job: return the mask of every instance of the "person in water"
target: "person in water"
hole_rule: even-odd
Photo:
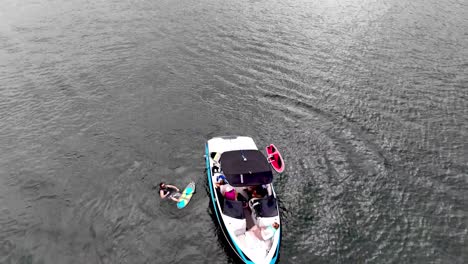
[[[177,193],[180,191],[176,186],[172,185],[166,184],[163,182],[162,181],[159,185],[159,191],[160,197],[161,199],[165,199],[168,197],[172,200],[176,202],[180,201],[179,200],[176,196],[176,192]]]

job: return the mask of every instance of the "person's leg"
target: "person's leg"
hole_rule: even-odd
[[[178,192],[173,192],[170,196],[171,199],[176,202],[180,201],[180,199],[182,196],[182,194]]]
[[[257,238],[262,239],[261,232],[260,228],[256,225],[254,225],[249,231],[257,237]]]

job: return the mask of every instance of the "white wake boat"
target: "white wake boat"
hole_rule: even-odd
[[[217,222],[230,246],[243,263],[253,263],[257,264],[276,263],[279,255],[281,235],[281,226],[276,194],[272,185],[273,174],[269,163],[264,154],[259,151],[252,138],[243,136],[230,136],[226,137],[216,137],[207,141],[205,148],[205,156],[210,196]],[[234,187],[236,194],[234,199],[223,196],[220,189],[216,184],[221,175],[230,186]],[[265,190],[255,192],[253,198],[251,190]],[[270,235],[265,236],[266,231],[270,231]]]

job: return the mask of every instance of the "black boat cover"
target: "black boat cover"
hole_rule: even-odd
[[[264,155],[259,150],[237,150],[222,153],[219,162],[221,164],[221,168],[229,183],[233,186],[247,186],[267,184],[271,183],[273,176],[270,165]]]

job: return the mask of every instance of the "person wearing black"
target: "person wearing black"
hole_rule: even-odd
[[[177,196],[178,196],[180,190],[175,186],[173,185],[166,184],[163,182],[162,181],[159,185],[159,191],[160,197],[161,199],[165,199],[168,197],[172,200],[176,202],[180,201],[179,200]]]

